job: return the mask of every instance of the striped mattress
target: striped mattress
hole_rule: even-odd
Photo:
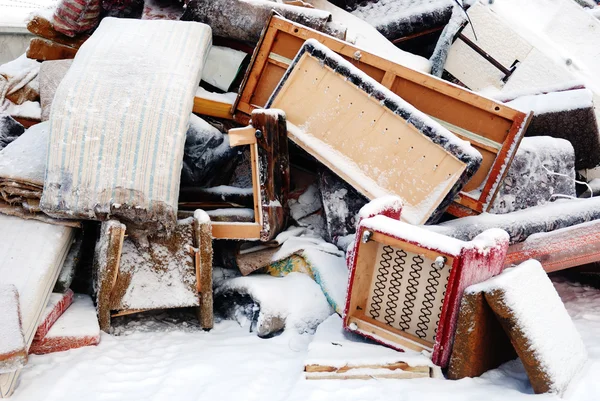
[[[47,167],[40,209],[52,217],[103,220],[113,217],[143,228],[168,228],[175,225],[185,137],[194,97],[211,43],[211,27],[200,23],[175,21],[151,21],[105,18],[90,39],[83,44],[67,74],[57,89],[50,116],[50,138]]]

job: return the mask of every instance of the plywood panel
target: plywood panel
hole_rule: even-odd
[[[277,85],[285,73],[286,69],[271,63],[267,63],[255,91],[250,98],[250,104],[262,107],[265,105],[273,90]]]
[[[328,67],[321,65],[320,61],[304,53],[270,106],[286,110],[288,122],[299,127],[312,138],[317,140],[324,146],[305,144],[291,133],[291,138],[351,183],[368,197],[373,198],[387,193],[401,195],[409,211],[404,215],[407,220],[413,218],[412,224],[424,223],[460,177],[465,168],[465,164],[434,143],[400,117],[389,110]],[[353,174],[340,168],[327,153],[328,148],[341,155],[352,165],[358,174]]]
[[[391,89],[395,93],[414,106],[423,112],[434,117],[478,134],[501,144],[505,140],[512,125],[512,121],[479,108],[476,108],[469,104],[462,101],[458,98],[448,96],[420,84],[397,76]]]

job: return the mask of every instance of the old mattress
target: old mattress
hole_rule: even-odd
[[[175,21],[151,21],[105,18],[92,36],[81,47],[68,72],[56,91],[50,118],[50,143],[41,209],[53,217],[101,220],[115,217],[146,228],[174,227],[176,219],[177,202],[185,138],[194,96],[211,43],[211,29],[207,25]]]

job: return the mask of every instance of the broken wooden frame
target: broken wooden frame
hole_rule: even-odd
[[[110,220],[102,223],[100,237],[95,249],[95,272],[98,291],[97,296],[97,306],[99,323],[102,330],[108,332],[110,328],[111,318],[145,311],[151,308],[137,309],[121,309],[122,300],[129,288],[132,272],[124,273],[121,268],[121,259],[126,233],[126,226],[115,220]],[[193,221],[189,222],[180,221],[176,229],[184,226],[191,226],[193,244],[176,244],[180,247],[184,247],[183,252],[191,252],[191,264],[188,268],[190,274],[194,275],[196,280],[195,291],[199,294],[192,304],[180,305],[176,307],[197,307],[198,317],[201,328],[208,329],[213,327],[212,257],[211,223],[205,212],[198,210],[194,214]],[[169,246],[169,236],[152,239],[150,236],[147,242],[156,242],[164,246]],[[162,309],[175,306],[159,306],[150,309]]]
[[[434,223],[477,170],[482,157],[464,141],[458,141],[451,133],[349,64],[341,57],[313,39],[305,42],[265,106],[286,110],[288,135],[290,139],[367,197],[372,199],[391,194],[402,197],[405,207],[404,220],[412,224]]]
[[[246,222],[212,221],[212,236],[216,239],[229,239],[269,241],[275,237],[285,226],[287,219],[285,208],[290,187],[289,166],[286,121],[285,113],[280,110],[273,109],[269,110],[255,110],[252,114],[252,125],[241,128],[236,128],[229,130],[229,139],[231,147],[246,145],[250,147],[254,221]],[[212,200],[209,208],[216,209],[231,208],[231,203],[224,202],[220,205]],[[209,209],[201,202],[190,202],[195,206]]]
[[[251,111],[264,106],[305,40],[313,37],[409,103],[436,120],[459,137],[470,142],[483,156],[483,164],[447,211],[459,217],[488,211],[492,205],[500,184],[506,174],[531,117],[514,109],[432,76],[413,70],[380,57],[340,40],[277,16],[273,14],[256,48],[232,111],[237,122],[247,123]]]
[[[361,221],[357,230],[344,315],[344,328],[399,350],[410,349],[418,352],[425,351],[432,353],[432,362],[443,368],[448,365],[460,303],[464,289],[470,285],[483,281],[501,272],[504,266],[504,258],[508,244],[507,238],[495,238],[494,242],[483,247],[442,236],[433,239],[430,232],[381,215]],[[417,243],[415,238],[427,239],[428,244]],[[438,250],[431,244],[440,244]]]
[[[404,362],[396,362],[398,363],[381,364],[373,365],[375,364],[356,365],[339,367],[313,364],[304,366],[305,378],[309,380],[319,380],[336,379],[340,380],[353,379],[359,379],[363,380],[370,379],[401,379],[424,378],[433,377],[433,368],[426,366],[411,366]]]

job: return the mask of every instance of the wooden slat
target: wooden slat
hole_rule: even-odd
[[[257,223],[228,223],[212,222],[212,236],[216,239],[237,239],[258,240],[260,237],[261,225]]]
[[[383,327],[384,325],[373,319],[367,317],[362,314],[358,314],[347,317],[349,324],[355,323],[359,331],[367,335],[374,336],[382,339],[398,346],[404,349],[408,349],[419,352],[426,351],[432,352],[433,348],[433,345],[407,333],[401,331],[389,326]]]
[[[255,134],[256,130],[251,126],[246,127],[230,129],[228,133],[229,137],[230,146],[235,147],[243,145],[249,145],[256,144],[256,138]]]
[[[233,119],[232,108],[232,104],[224,102],[217,101],[200,97],[194,97],[193,112],[199,114],[220,118]]]

